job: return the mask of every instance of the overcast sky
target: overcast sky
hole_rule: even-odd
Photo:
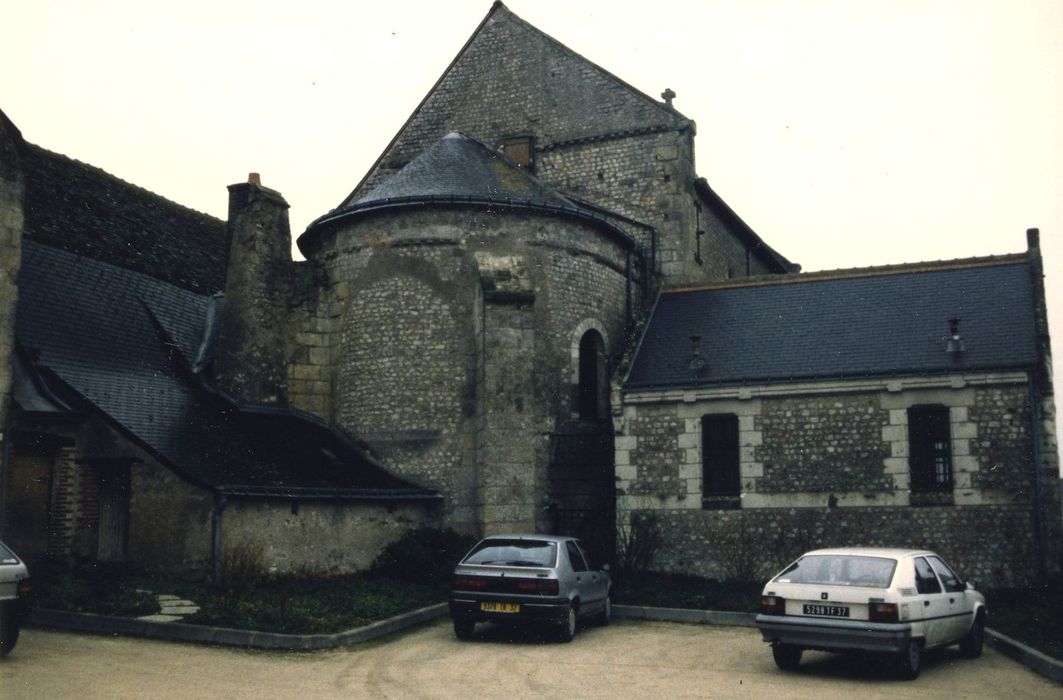
[[[666,87],[676,91],[675,107],[697,122],[697,171],[772,247],[811,270],[1022,252],[1027,227],[1040,227],[1057,355],[1063,350],[1063,3],[1058,0],[800,0],[641,0],[508,0],[511,11],[656,99]],[[488,0],[287,1],[260,0],[0,0],[0,106],[31,142],[84,161],[192,208],[225,218],[226,186],[254,171],[288,199],[294,235],[349,194],[489,10]]]

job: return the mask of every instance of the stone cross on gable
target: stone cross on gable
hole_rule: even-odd
[[[666,90],[660,94],[662,98],[664,98],[667,107],[672,108],[672,100],[676,97],[676,93],[670,88],[666,88]]]

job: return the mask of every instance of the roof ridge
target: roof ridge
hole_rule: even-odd
[[[511,10],[500,0],[495,0],[488,12],[474,30],[455,56],[428,90],[355,186],[333,211],[341,209],[352,202],[355,195],[378,169],[385,157],[397,143],[402,135],[421,111],[427,102],[449,75],[487,25],[496,12],[502,11],[525,27],[533,31],[578,59],[586,63],[609,79],[651,103],[667,115],[693,125],[694,121],[673,108],[668,107],[572,49],[553,37],[523,19]]]
[[[36,144],[25,142],[30,150],[35,150],[51,156],[57,157],[100,174],[127,187],[145,194],[173,206],[193,214],[224,224],[225,220],[219,218],[170,199],[154,191],[120,177],[109,172],[100,167],[58,152],[48,149]]]
[[[503,9],[518,22],[537,33],[564,51],[585,62],[608,78],[617,83],[622,87],[645,99],[668,116],[689,122],[694,121],[677,110],[662,103],[586,57],[522,18],[507,7],[500,0],[496,0],[492,7],[492,12],[497,8]]]
[[[768,286],[809,283],[825,281],[941,271],[1020,264],[1027,262],[1027,253],[1008,254],[963,258],[947,260],[901,263],[853,268],[842,268],[783,275],[760,276],[729,280],[703,285],[665,289],[661,294],[671,294],[735,288]]]
[[[81,254],[56,245],[29,238],[24,238],[22,246],[39,247],[44,248],[51,252],[76,259],[79,264],[89,263],[105,267],[122,274],[135,275],[140,282],[149,281],[154,284],[159,284],[188,295],[209,299],[215,292],[207,292],[203,293],[175,284],[168,280],[137,270],[90,256]],[[136,289],[134,294],[140,299],[140,290]]]

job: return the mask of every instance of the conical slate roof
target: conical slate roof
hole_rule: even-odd
[[[576,204],[520,168],[516,164],[480,143],[454,131],[439,141],[369,193],[352,203],[334,210],[312,222],[305,233],[299,239],[299,245],[305,255],[307,244],[328,224],[370,211],[431,203],[439,205],[466,205],[534,209],[592,221],[607,228],[630,246],[630,238],[599,215]]]
[[[428,199],[449,198],[506,203],[576,208],[572,202],[549,188],[500,154],[457,132],[452,132],[436,143],[379,186],[344,209],[354,209],[399,199]]]

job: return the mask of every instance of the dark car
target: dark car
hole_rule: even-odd
[[[30,590],[29,575],[26,565],[7,547],[0,541],[0,656],[5,656],[16,646],[23,618],[27,611],[27,598]]]
[[[578,540],[572,537],[541,535],[506,535],[485,538],[472,548],[455,569],[449,603],[455,634],[459,639],[471,639],[477,621],[495,621],[552,626],[562,641],[570,641],[575,634],[579,619],[594,618],[607,625],[611,616],[610,588],[611,582],[608,565],[597,567]]]

